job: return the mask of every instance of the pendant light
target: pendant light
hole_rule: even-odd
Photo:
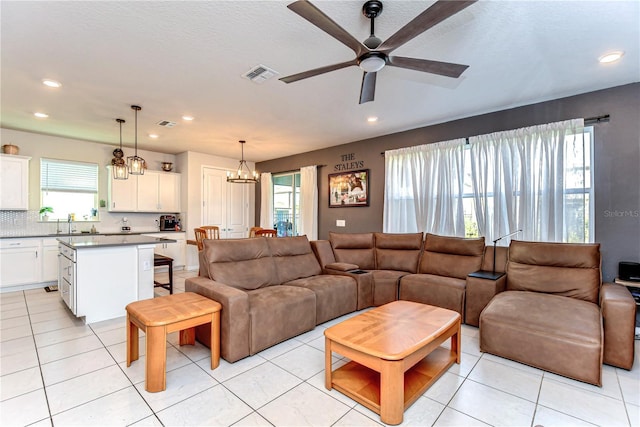
[[[124,154],[122,148],[122,125],[126,120],[118,118],[119,119],[114,119],[119,123],[120,129],[120,148],[115,149],[113,152],[114,158],[112,161],[112,165],[113,179],[124,180],[128,179],[128,168],[126,163],[124,159]]]
[[[137,119],[138,113],[141,109],[141,107],[136,105],[132,105],[131,107],[135,112],[135,155],[127,158],[128,167],[130,175],[143,175],[146,168],[146,164],[145,160],[137,155]]]
[[[237,174],[227,172],[227,182],[238,183],[257,183],[259,180],[259,176],[256,170],[252,172],[244,159],[244,145],[247,141],[241,140],[239,142],[242,148],[242,155],[237,172]]]

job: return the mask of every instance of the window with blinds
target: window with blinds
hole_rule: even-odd
[[[84,220],[97,220],[98,178],[98,165],[93,163],[60,160],[41,158],[40,170],[41,206],[53,207],[53,213],[49,213],[50,219],[67,221],[70,215],[74,221]]]

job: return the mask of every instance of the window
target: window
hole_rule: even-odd
[[[577,119],[469,138],[469,144],[462,150],[459,140],[389,151],[386,155],[386,173],[384,230],[388,232],[407,232],[422,231],[440,234],[472,237],[483,236],[490,241],[516,230],[523,230],[515,237],[524,240],[569,242],[573,243],[592,242],[594,238],[592,217],[594,208],[592,163],[593,143],[593,127],[584,128],[582,119]]]
[[[273,176],[273,187],[274,229],[276,229],[279,237],[286,236],[294,236],[299,234],[298,225],[299,221],[300,183],[300,172],[291,172],[293,173],[278,174]]]
[[[58,219],[66,221],[71,214],[75,221],[95,219],[97,215],[98,183],[98,164],[41,158],[40,170],[41,206],[48,206],[53,208],[53,213],[49,214],[50,219]]]

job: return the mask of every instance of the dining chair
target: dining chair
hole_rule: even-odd
[[[218,226],[201,226],[200,228],[204,229],[206,231],[207,239],[220,239],[220,235],[219,228]]]
[[[208,238],[207,235],[207,230],[201,227],[197,227],[199,228],[194,228],[194,232],[197,245],[198,249],[198,251],[203,250],[203,240]]]
[[[255,232],[255,236],[258,237],[262,236],[267,237],[277,237],[277,231],[273,229],[260,229]]]
[[[255,227],[251,227],[249,231],[249,237],[256,237],[256,233],[257,231],[262,229],[262,227],[257,227],[253,226]]]

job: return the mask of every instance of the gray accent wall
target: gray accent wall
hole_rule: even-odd
[[[457,120],[359,141],[315,151],[257,163],[256,167],[259,171],[276,173],[298,169],[303,166],[322,165],[318,170],[319,202],[318,218],[319,222],[318,237],[325,240],[330,232],[357,232],[382,231],[384,180],[384,157],[380,154],[387,150],[484,134],[576,118],[587,118],[610,114],[610,122],[595,124],[594,176],[595,198],[595,241],[601,244],[604,281],[614,281],[620,260],[640,262],[640,82],[617,87]],[[328,174],[349,170],[370,169],[370,205],[366,207],[328,208]],[[260,209],[260,190],[256,186],[256,218],[258,221]],[[346,227],[336,227],[336,220],[345,220]],[[343,161],[343,156],[349,156],[353,159]]]

